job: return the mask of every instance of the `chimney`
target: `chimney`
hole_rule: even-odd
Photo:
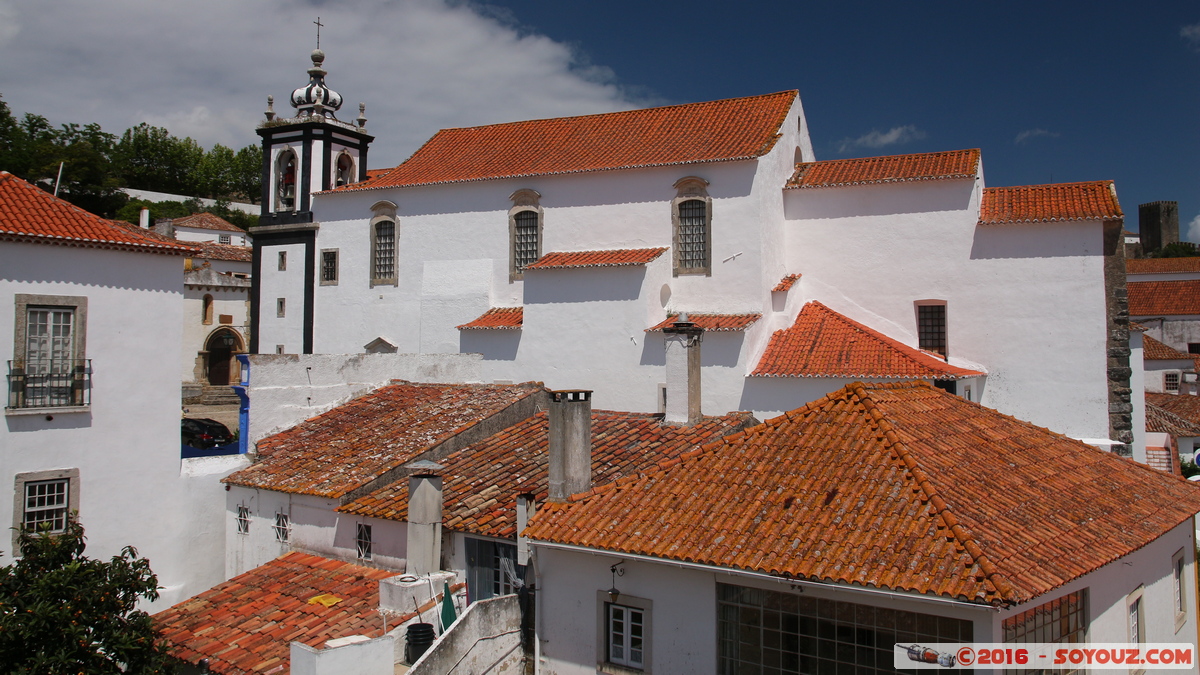
[[[1139,221],[1139,235],[1145,254],[1158,251],[1170,244],[1179,242],[1178,204],[1174,201],[1158,201],[1138,205]]]
[[[700,347],[703,329],[687,319],[687,313],[681,313],[673,324],[663,328],[666,346],[666,397],[664,423],[687,427],[701,420],[701,394]]]
[[[407,562],[406,573],[416,575],[427,575],[440,570],[443,500],[441,471],[443,467],[433,462],[422,460],[408,464],[406,468],[410,471],[408,489]]]
[[[564,502],[570,495],[588,491],[591,487],[591,390],[565,390],[550,392],[549,415],[549,501]]]
[[[150,212],[147,207],[143,207],[140,211],[139,218],[139,227],[143,229],[150,229],[151,226],[150,221]]]

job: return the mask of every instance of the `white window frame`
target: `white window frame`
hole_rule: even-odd
[[[543,251],[544,233],[544,212],[540,204],[540,194],[533,189],[520,189],[509,195],[513,205],[508,214],[509,234],[510,282],[523,279],[524,266],[518,266],[517,253],[518,238],[517,219],[520,214],[527,213],[532,213],[536,215],[536,240],[534,261],[541,257]]]
[[[1163,386],[1164,392],[1178,393],[1180,390],[1181,375],[1179,372],[1169,371],[1165,371],[1163,374]]]
[[[671,201],[672,219],[672,234],[673,276],[698,275],[711,276],[713,266],[712,239],[713,229],[712,225],[713,215],[712,200],[707,191],[708,180],[694,176],[680,178],[673,186],[676,190],[676,197]],[[703,201],[705,211],[704,232],[704,265],[684,266],[681,253],[683,232],[682,231],[681,205],[690,201]]]
[[[291,526],[289,513],[278,511],[275,515],[275,521],[273,527],[275,537],[277,542],[285,544],[290,543]]]
[[[229,245],[232,243],[231,235],[227,234],[218,234],[218,244]]]
[[[373,559],[373,532],[370,524],[360,522],[356,524],[356,535],[355,540],[357,557],[361,560],[369,561]]]
[[[398,258],[400,229],[397,214],[397,205],[390,201],[382,200],[373,205],[371,209],[373,216],[369,223],[369,229],[370,247],[368,260],[370,265],[369,272],[371,288],[382,285],[398,286]],[[379,226],[384,223],[390,223],[392,227],[392,234],[391,261],[384,261],[390,264],[392,276],[388,277],[376,275],[382,262],[377,240]]]
[[[250,507],[244,504],[239,504],[236,508],[235,518],[236,530],[237,534],[242,535],[248,535],[249,533],[251,518]]]
[[[650,673],[652,661],[652,600],[620,594],[614,602],[607,591],[597,591],[597,663],[599,672],[621,675],[628,673]],[[612,611],[614,607],[639,612],[642,618],[641,627],[642,652],[640,664],[627,656],[615,657],[612,652],[612,642],[613,630]],[[625,627],[624,632],[626,639],[633,632]]]
[[[1179,632],[1186,623],[1188,614],[1188,576],[1187,572],[1188,566],[1188,561],[1185,555],[1185,549],[1181,547],[1172,557],[1172,576],[1173,580],[1172,591],[1172,600],[1175,622],[1175,631]]]
[[[28,386],[28,337],[30,310],[68,311],[72,316],[70,358],[76,384],[83,387],[90,387],[86,359],[86,344],[88,301],[87,296],[68,296],[25,294],[14,294],[15,319],[14,323],[13,376],[19,371],[23,382]],[[70,411],[85,411],[89,409],[87,392],[73,393],[71,401],[64,405],[53,405],[41,407],[24,407],[25,390],[23,388],[15,405],[5,411],[9,414],[18,414],[34,412],[41,410]],[[14,396],[11,379],[8,403],[12,404]]]
[[[25,525],[27,510],[27,487],[34,484],[45,484],[53,482],[64,483],[67,491],[65,503],[61,508],[65,508],[64,518],[77,518],[80,504],[80,474],[77,468],[17,473],[14,482],[14,500],[12,532],[13,551],[15,555],[19,555],[19,533]],[[61,533],[63,529],[53,529],[51,533]]]

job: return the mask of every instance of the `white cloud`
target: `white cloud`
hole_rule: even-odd
[[[1191,242],[1200,244],[1200,215],[1198,215],[1189,222],[1185,239]]]
[[[1058,138],[1060,134],[1056,132],[1052,132],[1041,128],[1037,128],[1019,132],[1015,138],[1015,143],[1019,145],[1027,143],[1029,140],[1040,137]]]
[[[51,13],[40,3],[0,2],[0,59],[7,67],[0,93],[15,113],[42,113],[54,124],[96,122],[115,135],[143,121],[192,137],[206,147],[218,142],[236,148],[259,141],[253,129],[263,117],[267,94],[274,94],[277,112],[289,114],[288,94],[306,83],[318,11],[322,20],[321,46],[326,55],[327,84],[345,98],[339,119],[354,120],[360,100],[367,103],[368,131],[376,137],[371,153],[373,167],[398,164],[439,128],[627,109],[643,105],[620,86],[610,69],[590,64],[571,47],[517,26],[511,18],[456,0],[370,0],[317,7],[307,0],[210,0],[188,3],[146,2],[142,0],[57,0]]]
[[[1180,36],[1187,40],[1194,49],[1200,50],[1200,23],[1183,26],[1180,31]]]
[[[906,126],[894,127],[886,132],[874,130],[855,139],[843,139],[838,146],[839,152],[846,152],[850,150],[862,148],[878,149],[888,146],[904,144],[925,138],[926,134],[914,125],[904,125]]]

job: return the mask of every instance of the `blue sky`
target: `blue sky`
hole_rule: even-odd
[[[147,0],[56,0],[53,16],[40,3],[0,0],[0,62],[7,64],[0,94],[15,111],[44,113],[54,123],[95,121],[116,134],[143,120],[195,138],[207,147],[217,142],[236,147],[251,143],[269,93],[283,109],[290,89],[303,85],[318,14],[330,84],[347,99],[340,117],[353,119],[359,101],[366,101],[375,166],[398,164],[438,128],[606,111],[799,89],[818,159],[981,147],[989,186],[1114,179],[1130,230],[1136,228],[1137,203],[1158,200],[1179,201],[1182,231],[1200,237],[1200,2],[813,3],[490,0],[486,3],[437,0],[208,0],[202,3],[166,3]]]

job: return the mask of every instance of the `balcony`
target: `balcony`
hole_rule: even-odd
[[[8,385],[9,394],[6,412],[26,409],[73,408],[86,407],[90,405],[92,365],[90,359],[63,359],[25,362],[21,361],[8,361]]]

